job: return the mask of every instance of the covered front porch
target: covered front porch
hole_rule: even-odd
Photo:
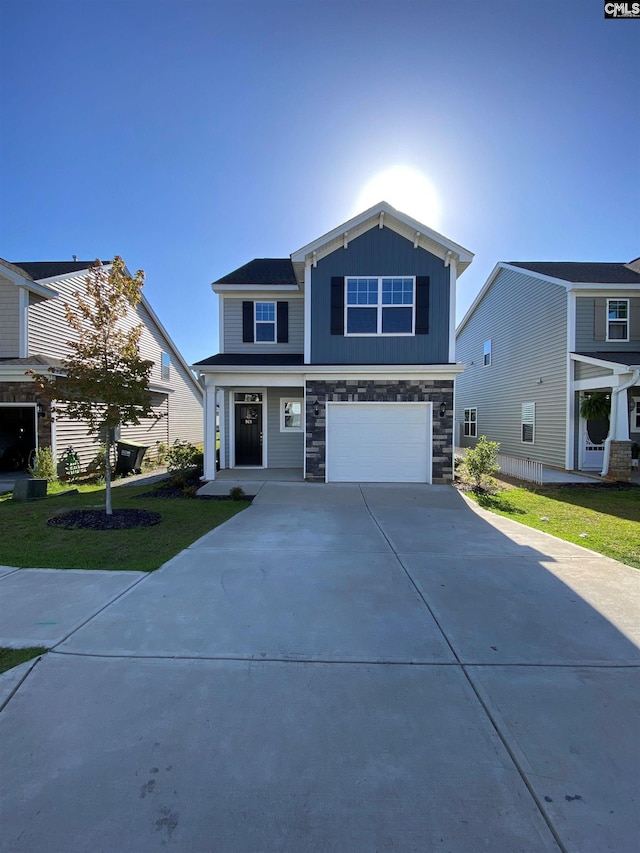
[[[637,472],[637,450],[640,443],[640,353],[621,352],[617,353],[570,354],[574,363],[573,400],[575,414],[574,421],[574,463],[580,470],[597,472],[600,476],[621,480],[629,480],[632,474]],[[585,402],[601,404],[602,412],[597,411],[599,405],[587,407],[593,411],[585,418]]]

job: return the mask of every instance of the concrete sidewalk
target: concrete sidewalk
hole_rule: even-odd
[[[4,842],[11,851],[153,851],[165,846],[184,851],[445,851],[636,850],[640,829],[634,798],[638,780],[638,697],[640,572],[472,506],[455,490],[446,486],[332,485],[266,482],[249,509],[207,534],[156,572],[105,591],[101,609],[97,593],[74,611],[45,620],[44,603],[56,603],[51,578],[60,577],[61,601],[77,595],[62,589],[64,571],[41,574],[49,589],[38,604],[30,570],[8,571],[0,578],[0,594],[11,620],[11,637],[36,639],[34,623],[58,620],[53,652],[6,679],[0,726],[0,798]]]

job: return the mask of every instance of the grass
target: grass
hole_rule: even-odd
[[[46,522],[49,517],[66,509],[104,508],[104,486],[83,486],[79,494],[55,495],[44,499],[28,502],[13,502],[9,496],[0,496],[0,564],[17,567],[152,571],[206,533],[248,506],[246,501],[218,501],[138,497],[143,493],[151,491],[149,485],[134,486],[122,485],[112,490],[114,508],[136,508],[159,512],[163,518],[158,525],[111,531],[89,530],[67,530],[49,527]]]
[[[19,649],[0,648],[0,674],[18,665],[49,651],[43,647],[31,647]]]
[[[640,488],[608,487],[553,486],[533,487],[508,488],[493,495],[466,493],[484,508],[518,521],[528,526],[547,532],[564,540],[575,543],[636,568],[640,568]]]

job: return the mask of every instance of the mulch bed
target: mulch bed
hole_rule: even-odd
[[[52,517],[46,521],[49,526],[68,529],[116,530],[155,525],[162,519],[160,513],[139,509],[114,509],[112,515],[107,515],[104,510],[71,510]]]

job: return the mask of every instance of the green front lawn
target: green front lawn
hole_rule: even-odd
[[[137,527],[126,530],[67,530],[47,526],[46,520],[58,511],[66,509],[104,508],[104,487],[83,487],[80,494],[56,495],[30,502],[14,502],[10,496],[0,496],[0,565],[18,567],[152,571],[158,567],[206,533],[248,506],[247,501],[226,501],[140,497],[142,493],[150,491],[150,485],[124,486],[112,490],[114,508],[134,508],[159,512],[162,518],[159,524],[147,527]]]
[[[634,567],[640,568],[640,489],[634,488],[562,486],[532,487],[507,488],[494,495],[466,493],[484,508],[513,519],[526,525],[549,533],[567,541],[575,543]]]
[[[0,648],[0,674],[33,658],[46,653],[48,649],[41,647],[31,647],[19,649]]]

